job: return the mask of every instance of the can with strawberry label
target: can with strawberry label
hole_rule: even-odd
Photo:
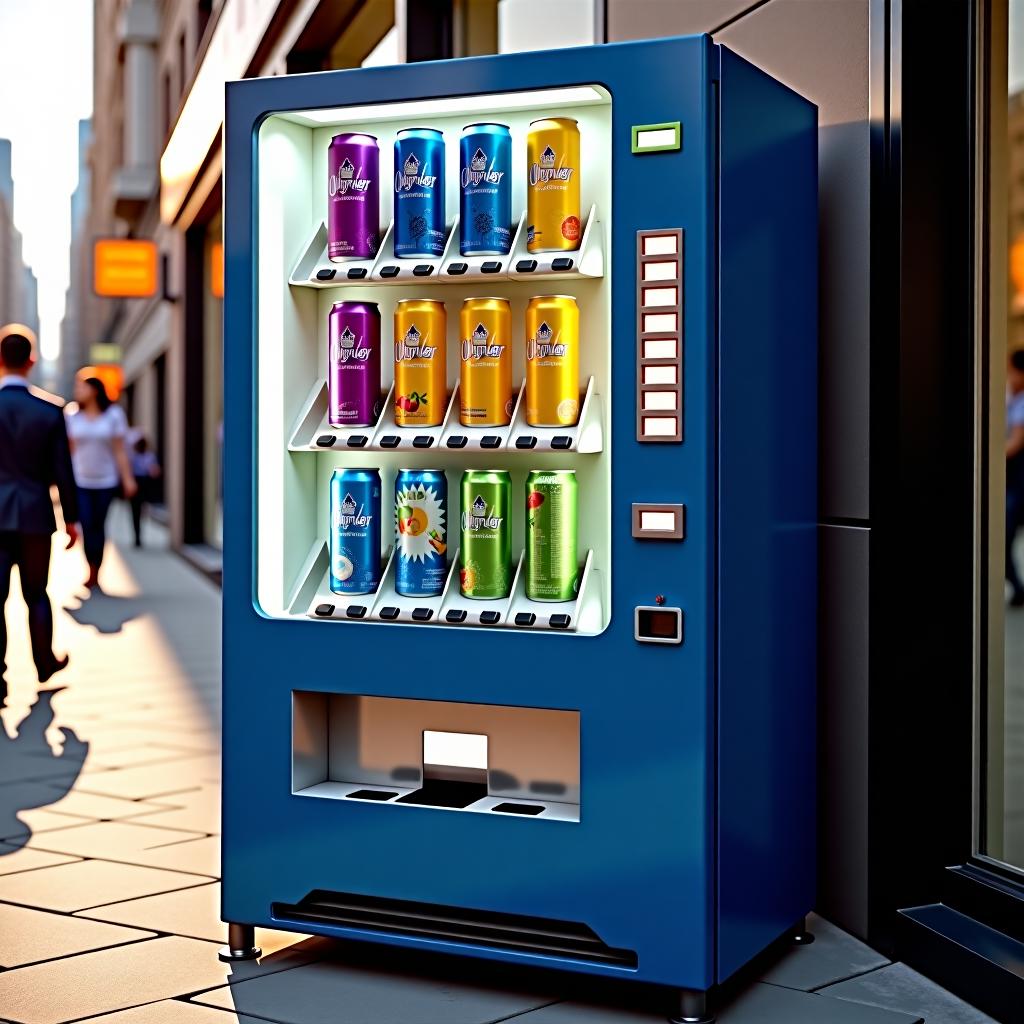
[[[526,478],[526,544],[525,585],[527,598],[534,601],[563,602],[575,600],[579,586],[578,545],[578,484],[574,470],[533,470]]]
[[[394,413],[396,425],[400,427],[423,427],[438,426],[443,423],[448,401],[446,347],[447,323],[445,306],[442,301],[426,299],[406,299],[398,302],[394,315]]]

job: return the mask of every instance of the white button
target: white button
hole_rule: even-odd
[[[643,409],[654,411],[675,411],[677,407],[675,391],[651,391],[643,393]]]
[[[644,358],[648,359],[659,358],[676,358],[677,352],[677,344],[676,339],[657,339],[653,340],[645,340],[644,345]]]
[[[674,234],[645,236],[643,240],[643,255],[663,255],[676,254],[678,250],[678,237]]]
[[[643,316],[643,331],[646,333],[673,333],[677,331],[678,327],[678,318],[676,313],[663,313],[649,314],[645,313]]]
[[[676,146],[676,132],[674,128],[666,128],[662,129],[641,130],[637,132],[636,145],[637,150],[641,150],[669,146]]]
[[[643,436],[674,436],[678,431],[678,425],[675,417],[648,417],[643,420]]]
[[[677,270],[678,264],[676,261],[658,261],[643,264],[643,281],[654,281],[673,280],[679,275]]]
[[[643,289],[642,301],[643,307],[675,306],[678,305],[678,290],[674,287],[653,287]]]
[[[654,384],[675,385],[677,382],[677,368],[674,366],[645,366],[643,369],[643,384]]]
[[[640,530],[663,531],[674,532],[676,528],[676,516],[674,512],[656,511],[640,511]]]

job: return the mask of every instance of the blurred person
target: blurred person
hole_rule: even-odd
[[[130,432],[130,463],[137,487],[136,493],[130,498],[135,546],[141,548],[141,523],[144,506],[153,500],[156,480],[161,476],[161,468],[155,453],[149,447],[147,438],[142,431],[135,429]]]
[[[1006,500],[1006,578],[1012,589],[1010,604],[1014,607],[1024,607],[1024,585],[1015,562],[1013,548],[1016,535],[1019,529],[1024,526],[1024,349],[1018,349],[1010,354],[1007,376]]]
[[[110,401],[104,383],[97,377],[83,375],[81,370],[74,383],[74,394],[77,410],[67,418],[85,554],[89,569],[86,586],[91,590],[99,587],[98,577],[103,558],[106,539],[105,526],[111,502],[120,493],[130,501],[137,490],[125,442],[128,431],[127,419],[122,408]]]
[[[34,332],[22,325],[12,324],[0,329],[0,706],[6,700],[6,666],[7,630],[3,609],[8,596],[13,566],[18,565],[22,592],[28,611],[31,648],[40,684],[68,665],[68,655],[58,659],[52,650],[53,616],[47,591],[51,543],[56,524],[50,486],[57,487],[70,548],[77,541],[78,502],[61,400],[29,385],[28,378],[34,363]]]

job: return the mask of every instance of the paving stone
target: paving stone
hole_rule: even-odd
[[[221,863],[221,845],[219,836],[211,836],[157,847],[134,854],[133,862],[141,865],[198,874],[216,878],[220,877]]]
[[[497,988],[486,988],[448,978],[414,977],[391,973],[384,969],[331,962],[319,962],[249,981],[245,981],[195,997],[195,1001],[285,1024],[470,1024],[502,1020],[549,1002],[552,997]]]
[[[94,822],[96,820],[84,816],[68,815],[51,811],[45,808],[18,810],[13,819],[0,828],[0,841],[12,841],[21,839],[23,845],[24,839],[36,833],[65,828]]]
[[[0,877],[0,900],[40,908],[70,913],[76,911],[201,884],[201,876],[97,860],[81,861]]]
[[[83,857],[135,863],[135,854],[160,846],[200,838],[201,834],[160,827],[152,827],[132,821],[112,821],[85,824],[36,834],[25,844],[32,848]]]
[[[856,1004],[890,1008],[920,1015],[930,1024],[997,1024],[993,1019],[902,963],[897,963],[858,977],[822,989],[820,995],[841,1001],[850,1000]]]
[[[121,769],[89,776],[80,780],[79,787],[81,791],[129,799],[144,799],[161,797],[195,788],[219,770],[219,758],[209,755],[202,755],[161,764],[147,765]]]
[[[154,937],[152,932],[144,931],[84,920],[61,914],[57,914],[0,903],[0,968],[10,968]]]
[[[0,973],[0,1004],[6,1017],[18,1024],[54,1024],[123,1009],[223,985],[233,975],[249,978],[271,970],[287,970],[295,961],[285,958],[267,966],[253,965],[240,971],[218,961],[216,944],[170,936],[99,951]]]
[[[243,1024],[252,1024],[256,1019],[231,1013],[229,1017],[223,1010],[179,1000],[166,1000],[89,1019],[89,1024],[229,1024],[233,1021]]]
[[[196,756],[197,750],[183,748],[175,751],[169,748],[158,748],[151,745],[141,745],[118,750],[110,750],[90,758],[83,772],[87,774],[92,774],[99,770],[105,770],[159,764]]]
[[[153,817],[152,823],[168,827],[219,834],[221,829],[221,787],[207,784],[198,789],[164,798],[167,803],[180,804],[175,809],[163,811]]]
[[[810,945],[792,945],[773,966],[763,973],[760,980],[774,984],[805,991],[812,991],[821,987],[888,964],[889,960],[852,936],[814,914],[808,916],[807,927],[816,939]]]
[[[33,870],[39,868],[75,862],[77,858],[63,855],[0,843],[0,876]]]

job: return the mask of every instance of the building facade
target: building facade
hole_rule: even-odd
[[[0,139],[0,324],[12,322],[23,323],[37,332],[39,327],[36,278],[33,272],[24,262],[21,235],[14,223],[14,185],[11,169],[12,146],[9,140]]]

